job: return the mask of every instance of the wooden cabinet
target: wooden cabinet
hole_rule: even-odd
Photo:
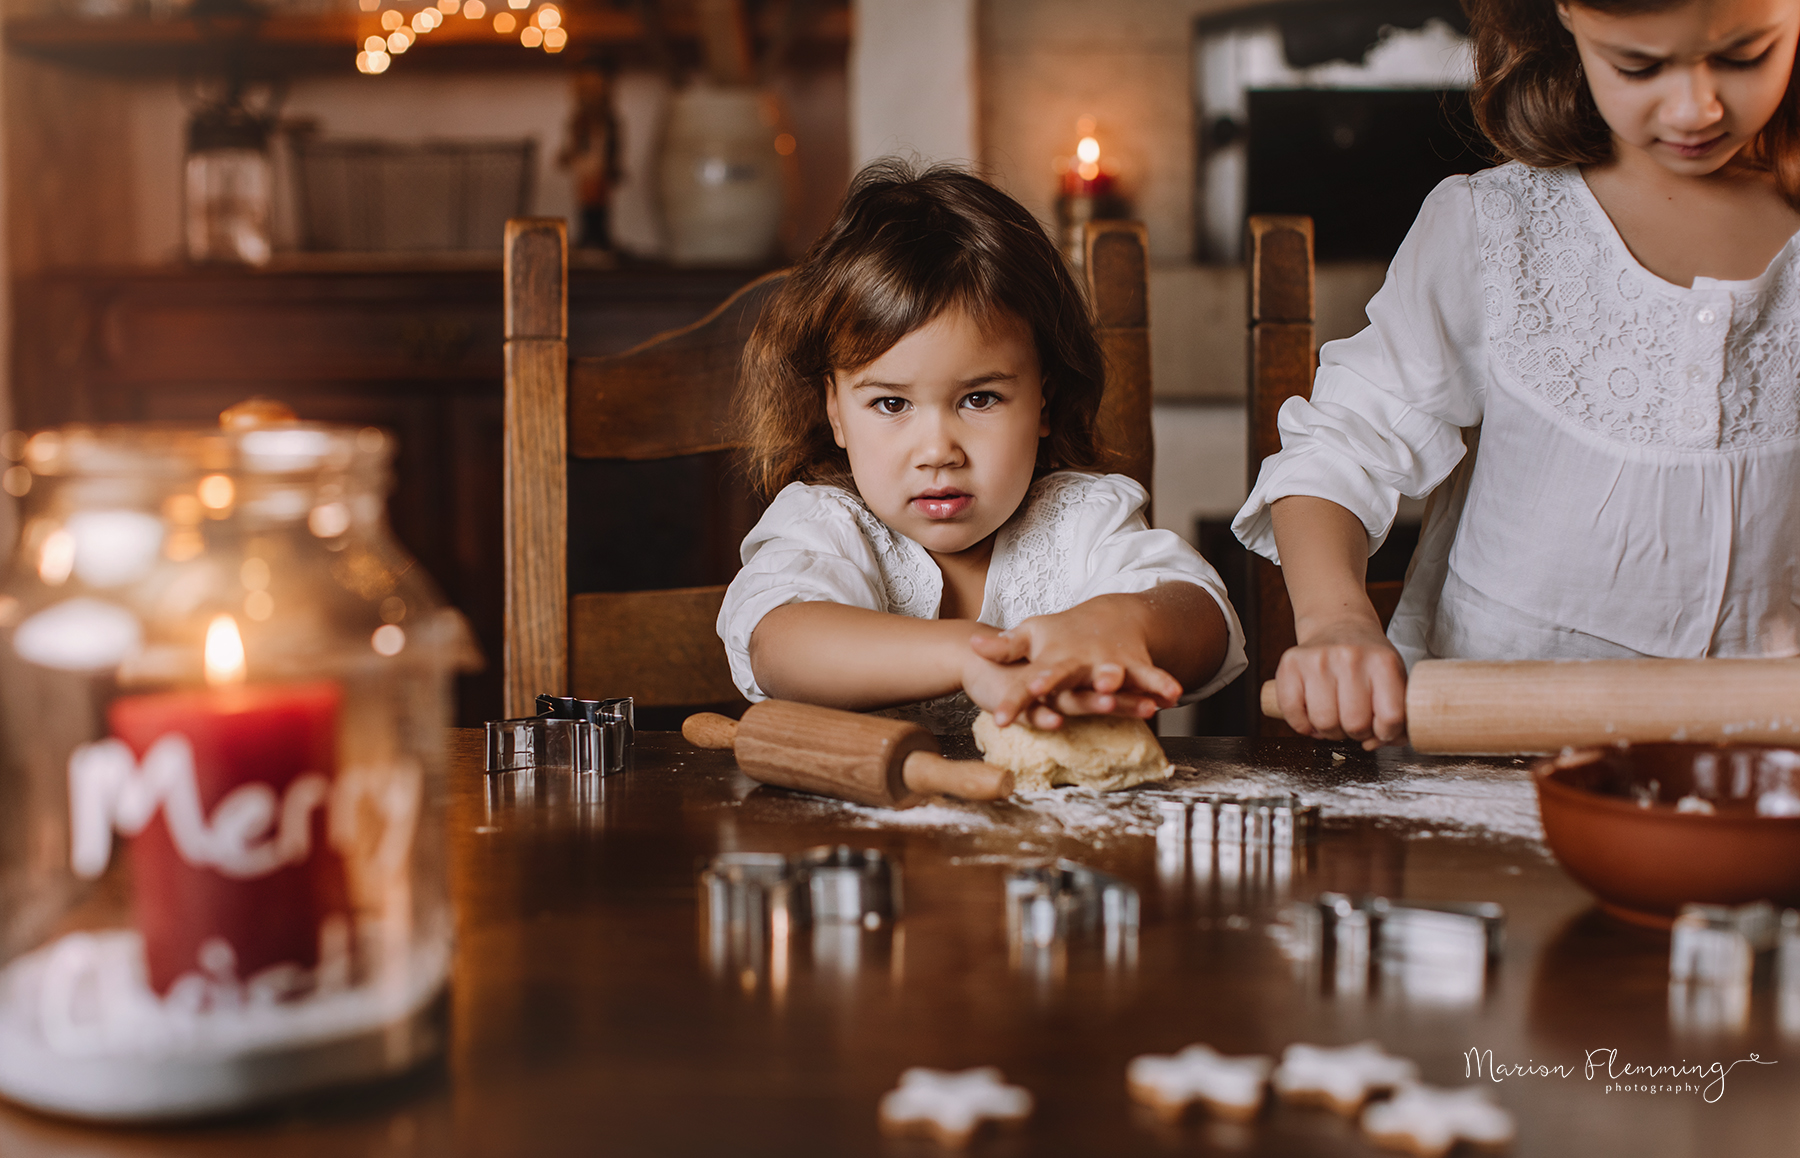
[[[17,421],[27,429],[62,423],[159,420],[211,422],[223,407],[250,395],[283,399],[305,419],[381,426],[395,434],[400,445],[390,511],[396,534],[471,621],[488,661],[484,671],[461,681],[458,720],[467,726],[498,716],[502,589],[501,528],[502,317],[498,261],[375,269],[309,262],[265,270],[189,268],[45,273],[15,282],[14,392]],[[576,270],[571,273],[570,346],[581,355],[615,352],[700,317],[753,275],[742,271]]]

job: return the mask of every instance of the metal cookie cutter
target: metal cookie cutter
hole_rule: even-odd
[[[789,858],[777,853],[738,852],[715,855],[699,876],[706,922],[705,943],[709,966],[719,979],[735,978],[747,992],[756,990],[770,969],[772,942],[780,941],[777,954],[785,967],[787,938],[791,925],[789,901],[793,874]]]
[[[1504,908],[1494,903],[1398,902],[1382,897],[1353,898],[1328,891],[1312,902],[1292,905],[1275,932],[1290,959],[1316,965],[1323,989],[1340,996],[1366,995],[1375,983],[1386,993],[1415,1003],[1451,1006],[1475,1004],[1484,996],[1488,968],[1499,959],[1503,948]]]
[[[1678,1028],[1699,1030],[1740,1029],[1748,1022],[1752,991],[1760,974],[1775,972],[1780,983],[1789,961],[1771,959],[1788,956],[1787,938],[1794,912],[1780,913],[1767,901],[1735,906],[1685,904],[1671,929],[1669,1009],[1671,1020]],[[1791,1000],[1784,991],[1781,998],[1785,1006]]]
[[[816,924],[855,925],[872,930],[892,923],[902,909],[900,867],[878,850],[839,845],[815,847],[798,856],[795,867],[798,892],[803,893],[807,919]]]
[[[1009,873],[1006,884],[1007,929],[1015,962],[1022,966],[1052,952],[1066,951],[1072,941],[1099,940],[1107,966],[1135,964],[1139,918],[1139,897],[1136,888],[1121,879],[1063,859],[1052,864],[1021,868]]]
[[[487,752],[486,769],[489,773],[515,772],[527,769],[567,769],[577,774],[611,775],[624,770],[634,734],[634,705],[631,697],[600,700],[588,700],[542,695],[537,698],[539,716],[487,722],[486,727]]]
[[[787,988],[797,936],[809,927],[813,966],[844,977],[888,955],[884,946],[901,911],[900,865],[879,851],[839,845],[813,848],[791,859],[778,853],[733,852],[716,855],[700,875],[705,928],[705,952],[715,977],[736,979],[745,992],[754,992],[766,977],[770,992],[778,998]]]
[[[1163,791],[1151,794],[1159,814],[1156,842],[1158,870],[1164,892],[1179,900],[1191,878],[1195,892],[1229,908],[1284,897],[1297,869],[1303,869],[1308,847],[1317,839],[1321,811],[1292,794],[1241,797],[1228,795]]]

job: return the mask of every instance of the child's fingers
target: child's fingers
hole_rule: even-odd
[[[1402,742],[1406,736],[1406,679],[1403,663],[1396,654],[1390,663],[1375,662],[1371,680],[1374,720],[1372,741],[1375,746]]]
[[[983,658],[996,663],[1009,664],[1028,659],[1030,643],[1029,639],[1008,633],[1000,633],[995,635],[977,634],[971,637],[970,644],[973,651]]]
[[[1032,705],[1028,713],[1029,722],[1035,727],[1041,730],[1055,730],[1061,727],[1063,722],[1063,716],[1048,705],[1040,703]]]
[[[1143,692],[1158,699],[1160,707],[1171,707],[1179,700],[1184,690],[1179,680],[1162,669],[1148,663],[1132,665],[1128,670],[1131,684]]]
[[[1102,693],[1087,689],[1071,689],[1058,692],[1046,702],[1064,715],[1069,716],[1114,714],[1119,705],[1119,699],[1114,693]]]
[[[1340,735],[1331,737],[1361,741],[1373,736],[1373,706],[1366,681],[1358,674],[1338,679],[1337,728]]]
[[[1052,702],[1057,710],[1066,716],[1089,715],[1111,715],[1131,718],[1148,719],[1164,706],[1152,698],[1128,692],[1114,693],[1098,693],[1084,688],[1058,693]]]
[[[1288,715],[1290,724],[1296,731],[1314,738],[1342,739],[1338,716],[1339,694],[1338,682],[1328,670],[1312,673],[1299,684],[1298,712],[1288,710],[1285,696],[1282,704]]]
[[[997,725],[1003,727],[1009,725],[1023,713],[1027,712],[1037,697],[1032,695],[1022,679],[1009,678],[999,682],[1003,685],[980,698],[979,702],[991,712]]]
[[[1042,698],[1075,686],[1084,680],[1088,672],[1088,665],[1080,660],[1066,659],[1039,669],[1030,675],[1027,685],[1034,696]]]

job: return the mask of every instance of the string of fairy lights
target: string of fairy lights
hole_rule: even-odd
[[[374,14],[381,31],[365,35],[356,58],[357,71],[372,75],[386,72],[395,57],[408,51],[418,40],[456,18],[478,23],[490,20],[485,0],[440,0],[407,14],[396,7],[382,8],[383,0],[358,0],[362,13]],[[562,51],[568,42],[562,11],[555,3],[540,3],[533,10],[533,0],[504,0],[506,7],[492,14],[491,27],[496,35],[509,38],[516,33],[521,47],[554,54]],[[503,0],[494,0],[497,8]]]

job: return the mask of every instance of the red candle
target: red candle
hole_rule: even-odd
[[[321,943],[347,966],[351,925],[344,860],[330,842],[329,814],[337,767],[337,727],[342,690],[333,682],[244,686],[118,698],[108,712],[111,733],[129,749],[137,767],[122,772],[116,749],[113,766],[86,780],[71,779],[78,812],[104,809],[130,840],[134,921],[144,939],[149,981],[155,992],[166,995],[179,978],[194,973],[221,993],[254,979],[277,998],[313,988],[321,963]]]

